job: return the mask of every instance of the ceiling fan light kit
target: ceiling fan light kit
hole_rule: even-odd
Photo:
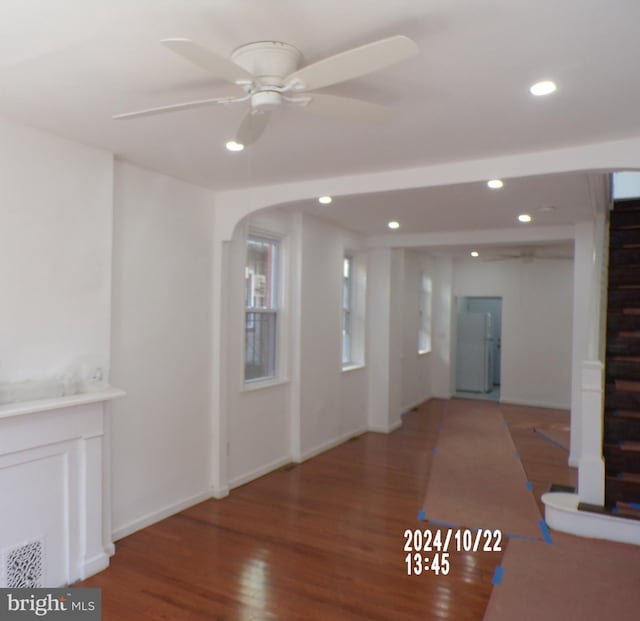
[[[162,42],[167,48],[216,77],[231,83],[244,91],[236,97],[213,98],[157,107],[116,115],[113,119],[128,119],[219,104],[250,102],[250,107],[240,125],[234,142],[247,146],[257,141],[267,127],[272,112],[286,103],[293,104],[316,114],[363,123],[381,123],[389,118],[389,110],[383,106],[362,100],[343,97],[312,91],[370,74],[418,54],[417,45],[408,37],[397,35],[357,47],[302,67],[303,55],[297,48],[287,43],[278,41],[263,41],[246,44],[235,49],[227,59],[187,39],[166,39]]]

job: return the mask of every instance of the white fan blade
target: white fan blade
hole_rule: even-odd
[[[264,112],[254,115],[250,109],[243,119],[237,133],[236,142],[246,146],[253,144],[259,139],[269,122],[271,116],[271,112]]]
[[[406,36],[398,35],[367,44],[332,56],[307,66],[291,74],[286,78],[285,83],[299,82],[304,86],[299,90],[314,90],[355,78],[371,73],[406,59],[417,54],[419,50],[416,44]]]
[[[237,99],[233,98],[227,98],[216,98],[200,100],[151,108],[138,111],[114,115],[112,118],[117,120],[134,118],[182,110],[201,107],[208,106],[220,103],[228,103]]]
[[[187,39],[179,38],[173,39],[165,39],[160,42],[172,51],[219,78],[235,84],[252,83],[254,80],[254,76],[241,67],[230,60],[220,56],[205,48]]]
[[[386,107],[361,100],[325,94],[313,93],[308,94],[310,101],[301,108],[314,113],[325,116],[366,124],[379,124],[388,121],[391,117],[391,110]],[[295,98],[291,98],[291,101],[295,102]],[[307,99],[306,95],[303,101]]]

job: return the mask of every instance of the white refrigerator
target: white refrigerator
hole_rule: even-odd
[[[457,320],[456,373],[456,391],[488,392],[492,389],[493,379],[491,317],[490,313],[459,313]]]

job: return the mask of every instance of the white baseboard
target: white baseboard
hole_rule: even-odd
[[[211,492],[204,492],[165,507],[159,510],[148,514],[138,519],[132,521],[114,530],[112,536],[113,540],[116,541],[144,528],[175,514],[203,501],[211,498]]]
[[[570,410],[570,405],[566,403],[562,404],[551,402],[547,402],[535,400],[529,400],[509,397],[501,395],[499,403],[507,405],[510,404],[551,409]]]
[[[292,457],[282,457],[267,464],[259,467],[247,473],[236,477],[229,481],[229,489],[231,490],[269,473],[292,462]]]
[[[228,486],[224,486],[223,488],[217,489],[212,488],[211,495],[212,498],[217,499],[221,499],[226,498],[228,495],[229,497],[230,489]]]
[[[379,433],[388,434],[402,427],[402,419],[396,421],[385,427],[376,425],[370,425],[367,431]]]
[[[109,565],[109,555],[106,553],[101,553],[85,561],[80,568],[81,574],[80,579],[83,580],[106,569]]]
[[[362,434],[366,432],[367,428],[361,428],[359,429],[353,430],[341,435],[340,437],[332,439],[302,453],[301,457],[301,461],[305,461],[337,446],[344,443],[351,438]]]
[[[422,399],[421,399],[410,405],[404,406],[402,412],[403,415],[417,408],[421,405],[433,397],[426,397]]]

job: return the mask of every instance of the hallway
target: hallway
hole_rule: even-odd
[[[81,584],[103,588],[104,621],[126,621],[136,619],[279,621],[406,621],[423,620],[482,621],[492,589],[492,577],[503,553],[451,553],[449,575],[407,575],[404,530],[427,528],[429,524],[416,520],[424,496],[443,403],[434,399],[404,416],[403,428],[389,435],[367,433],[302,464],[285,467],[237,489],[224,501],[209,500],[119,541],[109,569]],[[536,492],[550,482],[572,484],[574,475],[560,450],[542,440],[533,443],[526,426],[537,417],[552,419],[567,417],[565,412],[505,406],[505,415],[516,430],[515,441]],[[560,456],[549,464],[550,448]]]

